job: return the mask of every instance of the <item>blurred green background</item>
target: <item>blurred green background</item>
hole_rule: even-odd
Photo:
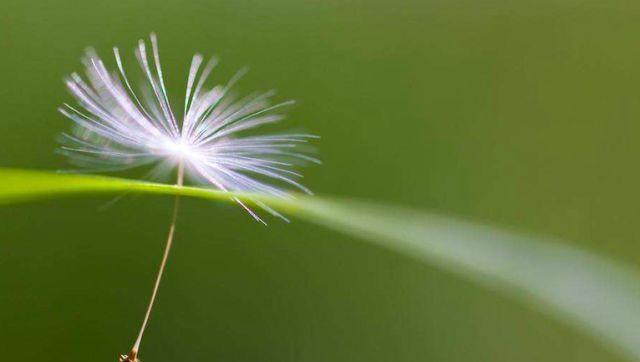
[[[0,166],[52,169],[66,168],[65,160],[54,154],[56,134],[70,125],[55,109],[69,99],[61,77],[80,68],[79,56],[91,44],[107,59],[112,45],[131,51],[138,39],[157,31],[166,81],[174,104],[181,104],[188,65],[194,51],[221,56],[223,63],[215,79],[221,83],[245,64],[252,70],[237,88],[246,92],[276,88],[281,96],[299,101],[284,129],[302,127],[323,137],[317,142],[324,165],[306,170],[306,184],[317,192],[385,201],[559,237],[630,264],[640,264],[638,213],[640,102],[637,92],[640,79],[640,1],[569,0],[277,1],[34,1],[2,0],[0,7]],[[520,303],[399,255],[296,221],[288,226],[274,219],[266,229],[232,206],[186,199],[180,213],[176,244],[140,356],[146,361],[615,361],[617,357],[596,342]],[[108,197],[61,200],[0,208],[0,354],[2,360],[49,361],[111,361],[129,349],[140,322],[161,253],[172,202],[169,197],[129,196],[104,210]]]

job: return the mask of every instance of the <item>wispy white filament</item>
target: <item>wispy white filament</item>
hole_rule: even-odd
[[[71,132],[61,136],[62,150],[72,163],[86,171],[114,171],[154,164],[149,177],[165,175],[182,162],[186,176],[190,181],[212,186],[225,191],[241,191],[265,194],[284,198],[291,197],[287,190],[292,188],[307,193],[311,192],[299,182],[301,175],[293,171],[294,166],[319,161],[301,151],[301,146],[314,136],[306,134],[245,135],[244,131],[282,120],[281,110],[293,102],[271,103],[272,92],[250,95],[239,99],[229,92],[245,71],[238,72],[227,84],[207,87],[206,82],[218,61],[213,57],[207,63],[199,53],[194,56],[189,70],[183,112],[179,120],[170,103],[161,68],[157,37],[151,33],[151,50],[150,55],[144,40],[139,40],[135,55],[145,80],[137,91],[129,80],[118,48],[113,49],[118,71],[109,71],[100,57],[91,48],[83,58],[85,78],[75,72],[66,78],[66,84],[79,106],[64,104],[59,111],[76,124]],[[257,220],[262,221],[256,213],[240,201],[235,200]],[[256,204],[270,214],[284,218],[280,214],[265,205]]]

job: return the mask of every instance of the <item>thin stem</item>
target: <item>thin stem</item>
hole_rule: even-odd
[[[179,195],[176,195],[174,203],[173,214],[162,258],[148,306],[139,332],[135,342],[131,350],[127,356],[129,361],[137,361],[137,356],[140,346],[142,338],[144,333],[152,310],[167,261],[172,245],[173,241],[180,199]],[[176,186],[183,186],[184,170],[184,166],[182,162],[179,162],[177,179]]]

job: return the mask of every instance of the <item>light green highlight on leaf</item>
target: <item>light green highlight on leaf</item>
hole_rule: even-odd
[[[258,200],[298,218],[350,235],[443,269],[492,289],[518,298],[539,308],[548,314],[599,340],[616,352],[632,360],[640,359],[640,274],[636,269],[564,243],[546,238],[528,236],[490,226],[472,223],[412,210],[346,199],[299,196],[292,200],[283,200],[260,195],[232,194],[210,189],[166,185],[115,178],[9,169],[0,169],[0,205],[70,196],[119,193],[126,192],[187,196],[217,201],[231,201],[231,195],[245,201]]]

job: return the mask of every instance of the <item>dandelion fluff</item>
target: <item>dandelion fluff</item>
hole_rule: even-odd
[[[150,35],[150,49],[145,41],[139,40],[134,53],[144,81],[137,85],[131,83],[118,48],[113,49],[117,70],[109,70],[94,50],[88,49],[82,60],[85,76],[72,72],[65,80],[66,86],[76,101],[77,105],[65,104],[58,111],[74,123],[72,130],[60,136],[60,151],[80,170],[92,172],[118,171],[147,166],[151,169],[146,177],[156,179],[165,177],[177,170],[177,185],[181,186],[185,177],[192,182],[231,192],[246,192],[282,198],[293,198],[289,190],[312,193],[298,181],[302,176],[293,169],[297,166],[319,161],[305,153],[305,143],[316,136],[299,133],[262,135],[249,135],[245,133],[261,126],[278,122],[284,118],[283,110],[294,102],[272,103],[273,92],[257,93],[238,98],[230,90],[246,71],[242,69],[224,85],[207,86],[207,81],[219,61],[215,58],[205,61],[202,55],[194,55],[189,69],[182,113],[177,113],[170,102],[163,75],[156,36]],[[130,352],[120,357],[121,362],[139,362],[137,357],[141,342],[158,290],[173,240],[180,197],[176,197],[172,218],[164,251],[151,296],[140,330]],[[255,199],[252,204],[265,212],[285,220],[284,215]],[[255,211],[238,199],[233,199],[254,218],[265,223]]]
[[[305,153],[304,144],[316,136],[305,134],[246,135],[246,131],[283,120],[282,111],[294,102],[288,101],[274,104],[271,100],[274,92],[257,93],[240,98],[231,93],[231,89],[245,71],[240,71],[225,84],[208,87],[206,83],[218,62],[215,57],[206,62],[201,54],[194,55],[188,73],[183,112],[177,114],[170,103],[161,68],[157,37],[151,33],[151,50],[143,40],[138,41],[135,55],[145,81],[137,87],[131,83],[118,48],[113,49],[117,70],[109,70],[94,50],[88,49],[83,59],[85,77],[74,72],[64,80],[77,105],[64,104],[58,111],[75,123],[72,131],[61,136],[61,151],[73,164],[83,171],[96,172],[118,171],[144,166],[152,166],[149,177],[164,178],[181,164],[186,178],[192,182],[217,188],[224,191],[257,193],[284,198],[292,197],[288,190],[312,193],[298,181],[303,177],[292,169],[297,166],[319,161]],[[235,200],[258,221],[263,221],[259,216],[240,201]],[[257,207],[282,218],[276,211],[256,203]]]

